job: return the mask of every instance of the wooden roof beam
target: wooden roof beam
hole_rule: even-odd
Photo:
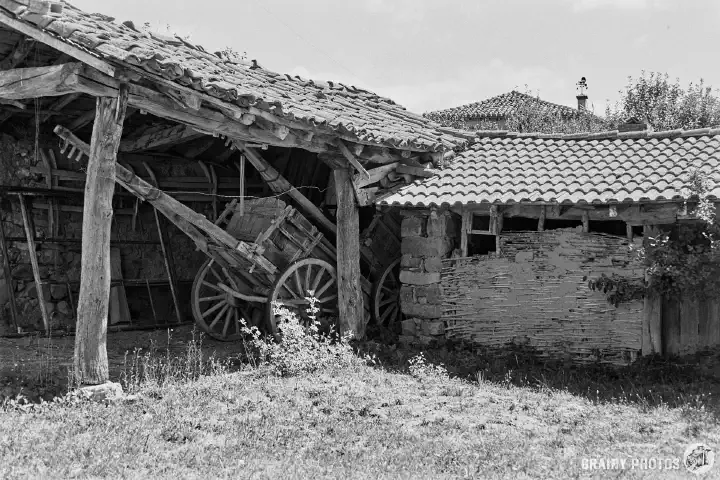
[[[137,138],[124,140],[120,142],[120,152],[132,152],[148,150],[167,145],[188,141],[204,135],[185,125],[176,125],[176,126],[159,130],[153,129],[141,135]]]
[[[59,51],[65,53],[78,60],[97,69],[107,75],[115,77],[115,68],[101,59],[83,50],[57,38],[29,24],[11,17],[11,16],[0,10],[0,24],[4,25],[26,35]]]
[[[5,70],[12,69],[22,63],[31,52],[33,47],[35,46],[35,41],[23,36],[17,43],[10,54],[7,55],[0,63],[0,70]]]
[[[48,107],[49,112],[45,114],[40,116],[39,123],[43,123],[50,119],[53,116],[60,112],[63,108],[71,103],[81,96],[81,93],[71,93],[60,98]]]

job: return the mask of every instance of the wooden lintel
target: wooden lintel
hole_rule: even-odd
[[[74,46],[27,23],[16,19],[4,12],[0,11],[0,23],[32,38],[74,58],[86,64],[111,77],[115,77],[115,68],[108,63],[84,50]]]
[[[350,150],[344,143],[342,140],[338,140],[337,145],[340,151],[343,155],[348,161],[359,173],[363,177],[367,180],[371,177],[367,171]]]
[[[134,139],[123,140],[120,144],[120,151],[125,152],[131,152],[147,150],[170,144],[184,142],[204,135],[191,128],[184,125],[176,125],[176,126],[160,130],[153,130]]]

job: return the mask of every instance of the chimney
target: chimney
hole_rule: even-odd
[[[576,97],[578,103],[578,107],[577,107],[579,111],[587,111],[586,104],[588,98],[585,93],[588,88],[586,78],[582,77],[580,81],[575,85],[577,85],[577,89],[579,93]]]

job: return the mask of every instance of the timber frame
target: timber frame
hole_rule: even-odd
[[[33,126],[46,138],[56,135],[62,139],[62,153],[72,160],[88,160],[83,223],[83,260],[77,323],[84,333],[77,335],[76,366],[79,382],[101,383],[107,380],[107,358],[103,362],[110,279],[109,223],[115,181],[136,196],[133,224],[137,215],[137,201],[155,199],[156,220],[178,319],[181,320],[171,255],[167,254],[167,235],[157,212],[162,213],[200,246],[208,244],[197,225],[227,248],[240,249],[247,247],[212,224],[219,218],[218,187],[225,179],[217,177],[218,167],[237,169],[241,176],[235,191],[239,193],[241,206],[246,195],[245,162],[250,162],[265,183],[264,195],[284,196],[325,232],[334,235],[337,247],[341,331],[362,336],[364,326],[360,265],[359,208],[373,205],[377,196],[431,175],[473,136],[438,126],[366,91],[335,84],[323,87],[301,79],[283,78],[289,87],[309,89],[304,98],[317,97],[314,118],[285,113],[279,101],[263,99],[264,86],[237,84],[229,94],[157,72],[155,64],[126,61],[132,52],[122,52],[113,35],[126,40],[127,35],[147,44],[145,51],[178,49],[177,59],[193,54],[202,77],[206,65],[238,77],[258,71],[271,80],[280,76],[265,71],[254,62],[247,65],[209,54],[201,48],[183,41],[139,32],[130,21],[119,25],[103,15],[89,15],[65,3],[6,0],[0,9],[0,62],[0,130],[10,130],[13,124]],[[148,161],[168,158],[199,162],[211,186],[206,194],[212,197],[212,219],[190,214],[177,198],[163,194]],[[287,167],[291,152],[301,151],[326,168],[328,175],[315,168],[308,174],[295,167],[295,186],[279,172],[279,167],[262,156],[266,150],[287,149],[288,153],[280,162]],[[369,133],[352,126],[352,120],[337,126],[326,119],[337,118],[337,111],[323,111],[323,99],[336,91],[344,93],[335,104],[366,116],[364,128],[376,128]],[[76,37],[77,30],[55,28],[63,24],[98,25],[98,31]],[[148,181],[139,178],[128,163],[128,159],[139,159],[150,177]],[[301,189],[333,190],[324,199],[302,194]],[[336,205],[337,226],[322,208]],[[385,118],[400,122],[384,134]],[[262,263],[263,257],[249,250],[243,254]],[[237,91],[257,90],[241,98]],[[28,239],[35,236],[26,223]],[[49,173],[48,187],[56,185]],[[105,231],[100,241],[95,235]],[[51,173],[53,164],[45,163]]]

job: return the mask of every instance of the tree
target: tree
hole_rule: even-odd
[[[613,106],[608,106],[606,110],[606,119],[616,126],[630,118],[646,121],[656,131],[679,129],[691,129],[715,126],[720,125],[720,99],[716,90],[706,85],[702,79],[696,83],[690,83],[686,89],[681,86],[678,79],[671,83],[668,75],[657,72],[643,72],[637,79],[629,77],[625,89],[620,91],[620,100]]]

